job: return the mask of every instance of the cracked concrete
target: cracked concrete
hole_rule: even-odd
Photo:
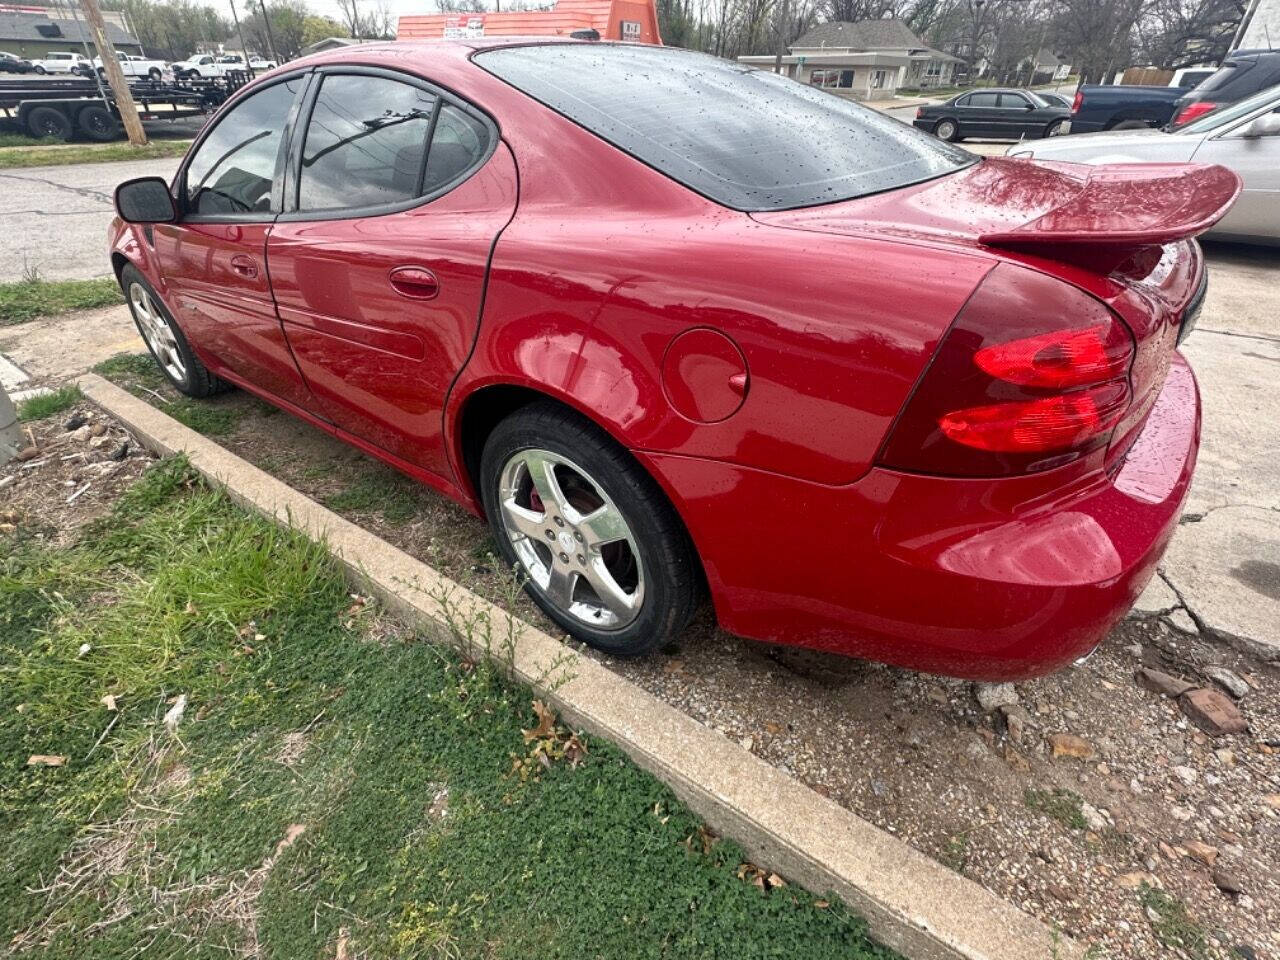
[[[1201,632],[1267,660],[1280,660],[1280,492],[1275,463],[1280,447],[1280,312],[1276,310],[1275,280],[1280,276],[1280,252],[1205,244],[1210,267],[1210,292],[1200,326],[1182,347],[1199,379],[1203,408],[1202,444],[1195,476],[1182,520],[1154,582],[1165,582],[1178,601],[1173,609],[1157,609],[1169,599],[1154,585],[1135,607],[1138,616],[1163,615],[1181,630],[1193,625]]]
[[[137,177],[153,175],[168,178],[178,169],[179,157],[147,160],[8,169],[0,173],[0,187],[9,202],[0,212],[0,283],[23,279],[24,267],[37,267],[44,279],[83,279],[110,274],[105,242],[107,227],[113,215],[112,198],[117,183]]]

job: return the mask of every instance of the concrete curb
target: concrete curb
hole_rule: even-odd
[[[139,441],[161,454],[185,452],[194,468],[241,504],[324,542],[360,585],[443,641],[458,643],[452,624],[474,624],[492,630],[496,646],[509,636],[515,641],[511,663],[517,676],[552,702],[573,724],[619,745],[639,764],[664,781],[717,831],[741,844],[753,860],[817,892],[834,892],[867,920],[876,939],[914,960],[1062,960],[1083,957],[1083,949],[977,884],[957,874],[821,796],[753,754],[549,636],[442,576],[435,570],[344,519],[118,387],[91,373],[78,381],[86,396],[130,428]]]

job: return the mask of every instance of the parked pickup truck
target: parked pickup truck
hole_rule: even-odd
[[[1116,130],[1134,129],[1165,126],[1173,119],[1176,102],[1188,93],[1188,88],[1132,85],[1085,85],[1077,90],[1072,107],[1071,134]]]
[[[205,54],[192,56],[186,60],[173,63],[172,68],[177,79],[195,79],[199,78],[210,79],[224,77],[233,71],[246,69],[241,62],[222,62],[224,58],[212,55]]]
[[[159,81],[169,66],[166,61],[117,52],[117,58],[123,73],[126,77],[138,77]],[[95,58],[93,64],[100,74],[104,73],[101,58]]]

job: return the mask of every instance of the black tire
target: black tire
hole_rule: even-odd
[[[162,71],[158,68],[149,68],[148,77],[154,82],[159,82],[162,78]]]
[[[57,108],[45,106],[37,106],[30,111],[27,117],[27,127],[32,136],[38,139],[50,138],[66,142],[72,138],[73,127],[71,120],[67,115]]]
[[[934,135],[943,140],[950,142],[956,142],[959,138],[959,128],[957,122],[949,118],[943,118],[936,123],[934,129]]]
[[[617,629],[602,631],[557,606],[535,582],[526,578],[525,589],[542,610],[571,636],[611,655],[631,657],[651,653],[673,640],[688,624],[701,602],[703,580],[697,556],[682,522],[657,484],[614,439],[589,420],[548,400],[523,407],[498,424],[485,442],[478,477],[484,508],[501,555],[508,565],[523,570],[510,534],[503,523],[499,495],[504,468],[523,451],[543,450],[567,459],[584,472],[614,504],[632,534],[638,551],[639,576],[643,577],[643,593],[639,611],[630,622]]]
[[[42,65],[37,65],[34,69],[36,73],[42,75],[46,75],[47,73],[46,69]]]
[[[1043,134],[1044,138],[1053,137],[1063,135],[1063,128],[1068,122],[1064,119],[1059,119],[1048,124]]]
[[[121,133],[121,124],[111,111],[101,103],[95,103],[82,108],[76,118],[77,127],[88,139],[99,142],[108,142],[119,138]]]
[[[1141,120],[1131,119],[1118,122],[1108,129],[1115,130],[1146,129],[1150,128],[1150,124]]]
[[[231,385],[209,372],[192,350],[182,330],[154,289],[134,266],[128,264],[121,270],[120,283],[140,334],[161,371],[179,392],[194,398],[204,398],[230,389]],[[186,372],[184,377],[176,377],[165,365],[157,354],[139,317],[131,296],[132,288],[135,284],[141,286],[149,296],[151,304],[159,311],[174,336],[178,352]]]

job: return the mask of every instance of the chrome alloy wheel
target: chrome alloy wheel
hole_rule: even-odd
[[[644,598],[644,576],[636,541],[622,513],[593,478],[569,459],[544,449],[525,449],[514,454],[502,468],[499,483],[499,501],[502,525],[526,574],[548,601],[561,611],[597,630],[621,630],[638,617]]]
[[[185,382],[187,373],[174,332],[145,287],[136,282],[129,286],[129,300],[133,314],[146,341],[164,370],[174,381]]]

